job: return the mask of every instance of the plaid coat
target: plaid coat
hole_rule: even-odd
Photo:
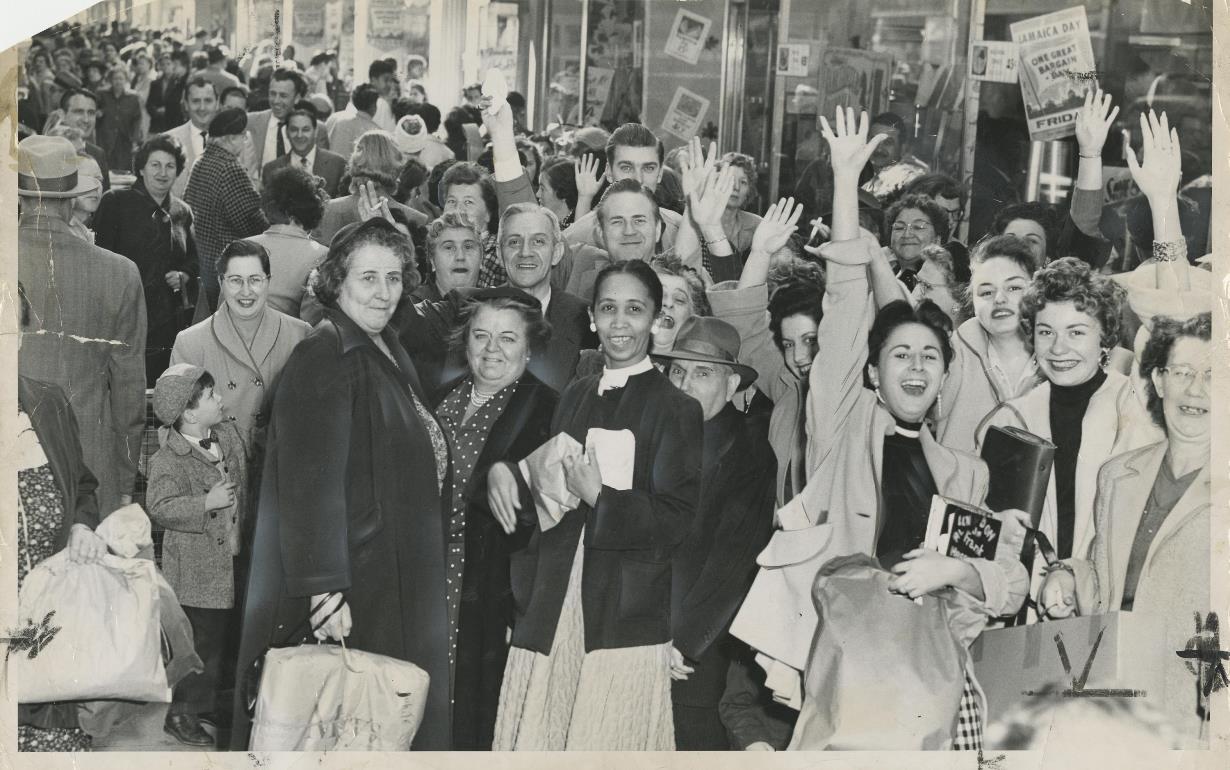
[[[262,210],[259,196],[247,174],[235,156],[219,146],[210,143],[193,167],[184,198],[191,210],[194,221],[197,250],[200,266],[199,276],[209,301],[210,309],[216,307],[220,290],[215,265],[217,258],[231,241],[263,233],[270,226]]]

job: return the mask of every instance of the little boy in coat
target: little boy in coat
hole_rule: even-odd
[[[246,452],[237,430],[223,415],[221,397],[215,390],[213,377],[201,367],[183,363],[169,367],[157,380],[152,401],[156,416],[166,426],[160,434],[161,446],[150,460],[147,505],[151,519],[164,528],[162,568],[192,626],[196,650],[204,664],[204,672],[191,674],[176,686],[163,729],[182,743],[194,746],[212,746],[215,740],[203,729],[200,718],[215,711],[224,658],[233,655],[231,647],[237,632],[234,559],[239,553],[246,484]]]

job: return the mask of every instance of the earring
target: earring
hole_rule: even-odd
[[[874,390],[876,397],[879,403],[887,408],[887,404],[880,390],[878,383],[876,382]]]
[[[941,418],[942,412],[942,393],[937,393],[936,401],[935,406],[935,419],[937,420]]]
[[[1105,369],[1108,367],[1110,359],[1110,352],[1109,348],[1103,347],[1101,350],[1101,354],[1099,360],[1099,368]]]
[[[596,333],[597,329],[595,323],[591,322],[589,326],[590,331]]]

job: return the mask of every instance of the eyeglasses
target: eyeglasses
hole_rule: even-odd
[[[1212,369],[1207,369],[1202,372],[1197,372],[1194,368],[1184,366],[1162,368],[1161,371],[1174,381],[1185,387],[1190,385],[1199,377],[1201,384],[1207,387],[1212,382],[1213,374]]]
[[[929,293],[937,289],[948,288],[948,284],[934,284],[921,278],[916,278],[916,286],[921,288],[923,293]]]
[[[229,288],[235,291],[239,291],[243,289],[245,285],[254,290],[260,290],[268,281],[268,277],[263,275],[254,275],[246,277],[235,275],[229,275],[224,277],[224,281]]]
[[[913,233],[920,234],[934,229],[930,222],[916,221],[908,225],[900,222],[894,223],[891,229],[891,233],[898,234],[902,233],[908,230]]]

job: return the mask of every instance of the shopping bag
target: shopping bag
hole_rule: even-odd
[[[9,642],[8,671],[17,688],[19,703],[108,699],[170,703],[171,696],[161,652],[159,592],[153,561],[108,555],[92,565],[71,562],[64,550],[35,566],[26,577],[19,595],[19,643]]]
[[[381,655],[337,646],[304,644],[299,646],[269,649],[264,658],[249,747],[253,751],[408,751],[423,718],[430,676],[416,664]]]

